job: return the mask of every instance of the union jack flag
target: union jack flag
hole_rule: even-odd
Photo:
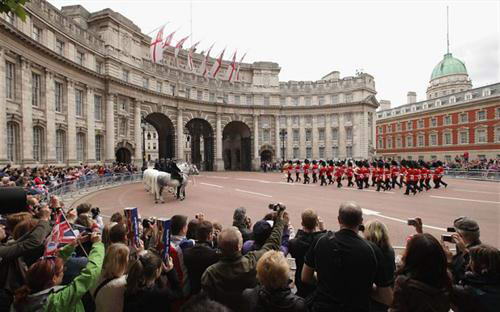
[[[76,239],[75,234],[67,220],[63,217],[60,213],[56,218],[56,222],[52,230],[51,234],[47,237],[45,247],[45,251],[44,256],[48,256],[53,255],[57,251],[59,244],[66,244],[70,243]]]

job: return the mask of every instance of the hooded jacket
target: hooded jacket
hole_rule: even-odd
[[[460,312],[469,312],[478,311],[491,312],[498,311],[500,304],[500,276],[493,276],[486,274],[478,274],[471,272],[466,272],[465,276],[460,285],[453,285],[452,302],[455,307],[455,311]]]

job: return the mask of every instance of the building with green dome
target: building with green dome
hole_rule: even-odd
[[[469,78],[465,63],[458,59],[453,57],[452,53],[446,53],[443,58],[434,68],[431,75],[430,82],[427,92],[427,99],[429,99],[466,90],[472,88],[472,84]]]

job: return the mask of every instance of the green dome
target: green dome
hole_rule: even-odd
[[[458,59],[453,57],[451,53],[444,54],[444,59],[437,64],[434,68],[431,76],[431,80],[445,76],[449,75],[458,74],[467,74],[467,70],[464,63]]]

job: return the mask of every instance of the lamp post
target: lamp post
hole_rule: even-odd
[[[287,134],[287,130],[285,129],[281,129],[279,133],[281,138],[282,146],[282,157],[284,163],[285,161],[285,138]]]
[[[142,117],[141,116],[141,120],[142,138],[142,156],[143,162],[141,170],[144,171],[148,168],[148,166],[146,159],[145,142],[145,135],[146,125],[147,121]]]

